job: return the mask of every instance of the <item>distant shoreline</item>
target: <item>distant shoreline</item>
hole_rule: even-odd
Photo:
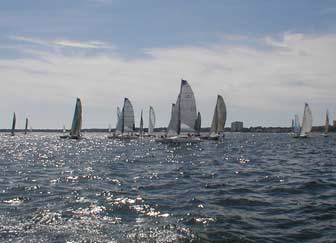
[[[247,133],[289,133],[293,130],[292,129],[291,127],[266,127],[256,126],[258,127],[254,127],[244,128],[240,131],[238,132]],[[91,132],[104,133],[108,133],[108,128],[90,128],[88,129],[82,129],[83,132]],[[33,129],[33,132],[45,132],[62,133],[64,129]],[[312,132],[324,132],[324,126],[316,126],[312,128]],[[160,127],[162,128],[157,128],[153,131],[159,133],[166,132],[166,128]],[[11,132],[11,129],[0,129],[0,133],[7,133]],[[210,131],[210,128],[202,128],[201,131],[202,133],[206,133]],[[330,126],[329,128],[329,132],[336,132],[336,127]],[[231,132],[231,128],[227,127],[226,129],[225,127],[225,132]],[[24,129],[16,129],[16,132],[24,132]],[[115,132],[115,129],[112,129],[112,133]],[[136,129],[135,132],[138,132],[138,129]],[[147,129],[144,129],[145,132],[147,132]]]

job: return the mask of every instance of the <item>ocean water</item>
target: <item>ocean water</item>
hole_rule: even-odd
[[[83,140],[60,140],[57,134],[34,134],[13,136],[0,135],[0,242],[7,242],[276,242],[334,242],[336,238],[336,136],[324,137],[317,135],[307,139],[294,139],[285,134],[252,134],[228,133],[223,143],[207,141],[198,144],[172,146],[149,140],[119,141],[106,139],[104,134],[86,134]]]

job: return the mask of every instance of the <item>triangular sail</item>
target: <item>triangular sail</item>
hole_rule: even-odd
[[[150,106],[149,113],[149,121],[148,130],[148,134],[153,134],[155,126],[156,119],[154,110],[152,106]]]
[[[306,102],[305,104],[304,113],[303,117],[301,130],[300,135],[303,136],[304,136],[311,132],[312,128],[312,124],[313,120],[312,113],[310,109],[308,104]]]
[[[70,136],[75,137],[80,137],[81,133],[82,121],[82,109],[81,100],[78,98],[77,97],[76,103],[74,115],[70,132]]]
[[[178,134],[181,132],[193,132],[195,127],[195,123],[197,119],[197,114],[196,103],[193,91],[192,91],[191,87],[187,81],[182,79],[181,82],[181,86],[179,95],[176,103],[178,111],[178,115],[179,125]]]
[[[329,130],[329,114],[327,109],[326,114],[325,129],[325,134],[328,134]]]
[[[27,134],[28,130],[28,118],[26,118],[25,125],[25,129],[24,134]]]
[[[66,133],[66,128],[64,124],[63,127],[63,133]]]
[[[112,128],[110,123],[108,127],[108,132],[111,133],[112,132]]]
[[[16,120],[16,115],[14,111],[12,123],[11,135],[14,136],[15,132]]]
[[[198,133],[196,134],[200,134],[201,128],[201,114],[199,111],[198,114],[197,119],[195,125],[195,131]]]
[[[121,111],[119,107],[117,107],[117,118],[116,131],[114,131],[118,134],[122,133],[122,115]]]
[[[128,98],[125,98],[124,100],[124,104],[122,112],[122,133],[127,132],[133,132],[135,128],[135,123],[133,106]]]
[[[178,110],[175,104],[172,104],[171,117],[168,127],[167,131],[167,135],[170,136],[174,136],[178,134]]]
[[[224,132],[224,129],[226,121],[226,106],[223,97],[220,95],[218,95],[213,118],[210,131],[210,136],[217,136],[219,133]]]
[[[141,111],[141,116],[140,121],[139,132],[142,137],[143,133],[143,111]]]

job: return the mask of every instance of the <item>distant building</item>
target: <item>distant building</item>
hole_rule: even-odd
[[[335,127],[336,129],[336,120],[334,120],[333,123],[333,127]]]
[[[236,122],[232,122],[231,125],[231,132],[241,132],[243,129],[243,122],[239,121],[234,121]]]

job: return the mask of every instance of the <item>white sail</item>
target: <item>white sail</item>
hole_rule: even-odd
[[[139,132],[142,137],[143,133],[143,111],[141,111],[141,116],[140,121]]]
[[[64,124],[63,127],[63,133],[66,133],[66,128]]]
[[[325,129],[325,134],[328,134],[329,130],[329,114],[327,109],[326,114]]]
[[[135,123],[133,106],[132,105],[128,98],[125,98],[124,100],[124,104],[122,112],[122,133],[127,132],[133,132],[135,128]]]
[[[217,136],[219,133],[224,132],[224,129],[226,121],[226,106],[223,97],[220,95],[218,95],[213,118],[210,131],[210,136]]]
[[[119,107],[117,107],[117,118],[116,131],[114,131],[118,134],[122,133],[122,115]]]
[[[79,138],[81,134],[82,120],[82,109],[81,100],[78,98],[77,97],[76,103],[74,115],[70,132],[70,136],[75,138]]]
[[[176,136],[178,133],[178,110],[175,104],[172,104],[171,117],[168,127],[167,131],[167,135],[170,136]]]
[[[155,114],[154,110],[152,106],[150,106],[149,113],[149,121],[148,130],[148,134],[153,134],[156,120]]]
[[[108,132],[111,133],[112,132],[112,128],[110,123],[108,127]]]
[[[298,135],[299,134],[301,129],[300,126],[300,122],[299,117],[296,113],[294,121],[294,130],[293,128],[294,133]]]
[[[14,136],[15,134],[16,119],[16,115],[14,111],[12,123],[11,135]]]
[[[312,124],[313,120],[312,113],[310,109],[308,104],[306,102],[305,104],[304,113],[302,123],[301,129],[300,136],[305,136],[309,133],[311,132],[312,128]]]
[[[195,123],[197,118],[197,114],[196,103],[193,91],[192,91],[191,87],[186,80],[181,80],[181,84],[180,93],[179,95],[176,103],[178,111],[179,128],[178,133],[183,132],[193,132],[195,127]]]

